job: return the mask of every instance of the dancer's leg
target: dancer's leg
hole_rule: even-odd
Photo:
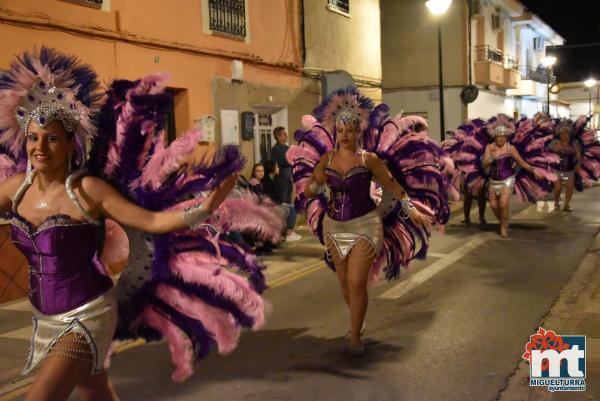
[[[554,184],[554,207],[556,211],[559,209],[561,190],[562,192],[562,183],[560,179],[558,179]]]
[[[62,401],[66,400],[76,387],[89,381],[91,376],[90,372],[92,364],[91,358],[92,354],[88,344],[77,334],[67,334],[60,339],[54,346],[47,357],[42,361],[41,367],[38,373],[30,391],[27,395],[25,401]],[[90,400],[117,401],[116,395],[112,398],[103,398],[95,397]],[[66,354],[77,355],[77,359],[63,356]]]
[[[473,196],[469,191],[465,190],[464,193],[463,208],[464,218],[463,222],[467,225],[471,223],[470,218],[470,214],[473,198]]]
[[[119,399],[115,392],[111,382],[105,371],[104,371],[96,375],[90,375],[81,382],[77,387],[78,392],[79,392],[84,400],[89,401],[119,401]]]
[[[500,235],[504,237],[508,237],[508,231],[509,209],[509,204],[510,194],[509,190],[503,190],[500,196],[499,201],[500,226]]]
[[[361,239],[353,247],[348,257],[348,281],[349,299],[351,323],[351,347],[362,347],[361,332],[367,311],[368,301],[367,283],[369,273],[376,255],[376,252],[371,242],[365,239]]]
[[[570,204],[574,191],[574,187],[575,183],[574,181],[574,177],[572,177],[568,182],[566,185],[565,197],[565,201],[564,210],[567,211],[571,211]]]

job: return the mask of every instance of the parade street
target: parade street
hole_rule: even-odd
[[[563,289],[578,268],[597,233],[600,222],[599,188],[576,195],[573,213],[550,212],[547,205],[513,204],[509,239],[500,238],[495,232],[497,226],[490,212],[488,226],[466,228],[460,224],[462,210],[455,210],[444,235],[436,234],[433,239],[429,259],[418,262],[398,281],[382,285],[370,291],[371,302],[366,325],[367,351],[363,357],[351,357],[343,337],[349,323],[341,299],[336,278],[331,272],[315,263],[320,256],[320,249],[308,234],[302,242],[286,245],[265,260],[274,267],[270,275],[272,286],[265,294],[272,307],[267,324],[258,332],[244,332],[238,349],[224,358],[214,353],[200,364],[198,371],[183,384],[174,384],[169,378],[173,368],[165,343],[127,349],[114,358],[110,372],[122,400],[203,400],[254,401],[277,400],[478,401],[497,400],[518,364],[529,336],[533,334],[559,298]],[[586,323],[588,351],[587,372],[588,391],[584,394],[564,393],[534,399],[600,400],[600,361],[597,356],[600,328],[596,319]],[[521,398],[505,397],[501,399],[528,399],[527,386]],[[562,296],[577,298],[579,290]],[[75,394],[70,400],[80,400]]]

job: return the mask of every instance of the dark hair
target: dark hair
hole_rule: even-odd
[[[277,126],[279,127],[275,127],[273,131],[273,136],[277,139],[279,136],[281,132],[285,131],[285,128],[282,126]]]
[[[255,176],[256,168],[260,166],[264,168],[263,164],[261,163],[257,163],[253,166],[251,174],[251,178],[254,178]]]
[[[266,175],[268,175],[274,173],[276,164],[277,164],[275,161],[271,160],[264,162],[265,174]]]

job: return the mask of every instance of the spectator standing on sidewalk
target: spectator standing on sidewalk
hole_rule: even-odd
[[[282,201],[277,185],[278,177],[280,174],[280,170],[278,164],[274,161],[269,161],[264,164],[264,176],[262,179],[262,188],[268,197],[269,197],[283,209],[285,213],[287,221],[287,229],[285,235],[285,239],[288,241],[297,241],[303,237],[293,231],[296,223],[297,213],[293,205]],[[253,179],[257,179],[262,173],[262,172],[258,164],[253,170]]]
[[[279,126],[274,129],[273,135],[277,142],[271,149],[272,160],[279,165],[279,174],[276,175],[274,183],[275,185],[275,193],[278,203],[292,204],[292,193],[293,189],[292,178],[292,165],[287,161],[286,156],[289,146],[287,145],[288,135],[284,127]]]

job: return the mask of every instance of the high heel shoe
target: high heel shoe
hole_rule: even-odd
[[[350,330],[345,334],[344,338],[347,342],[348,341],[351,339],[351,332]],[[363,324],[360,332],[361,336],[365,333],[366,329],[366,323],[363,322]]]
[[[351,356],[356,357],[358,357],[364,355],[365,351],[365,349],[364,345],[361,344],[360,346],[356,346],[350,345],[349,351]]]

